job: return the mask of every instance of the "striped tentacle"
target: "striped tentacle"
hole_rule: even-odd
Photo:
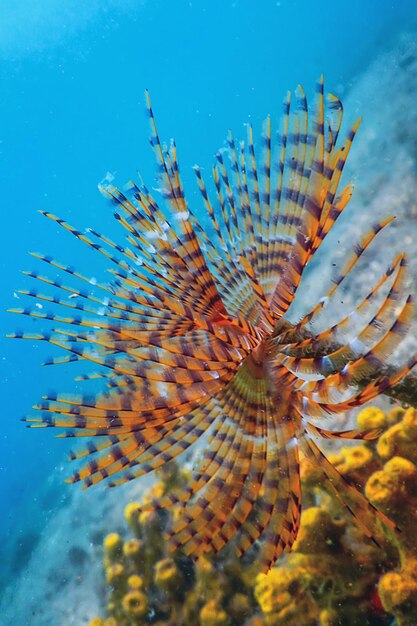
[[[344,402],[336,403],[320,403],[320,406],[329,412],[342,412],[360,406],[372,400],[379,395],[383,394],[397,384],[414,368],[417,363],[417,355],[413,355],[406,364],[401,367],[391,376],[384,375],[378,376],[370,383],[366,386],[352,398]]]
[[[91,289],[97,287],[106,291],[110,295],[103,298],[98,298],[94,296],[85,289],[75,288],[63,283],[59,280],[50,278],[40,274],[36,271],[30,271],[24,272],[24,274],[41,282],[49,285],[70,294],[68,298],[81,298],[94,303],[100,305],[99,312],[109,309],[111,312],[110,317],[115,317],[121,319],[137,321],[137,316],[149,322],[156,319],[160,321],[172,315],[170,312],[150,308],[151,301],[149,298],[147,308],[142,308],[142,306],[135,302],[135,295],[126,291],[120,294],[120,298],[125,298],[125,301],[120,301],[110,297],[115,295],[115,290],[110,286],[100,285],[93,277],[89,279],[81,275],[70,266],[64,266],[51,257],[46,257],[39,254],[32,254],[37,257],[60,270],[84,282],[89,283]],[[129,299],[130,293],[132,297]]]
[[[394,217],[391,216],[374,224],[358,244],[354,245],[354,249],[342,271],[332,278],[333,285],[327,293],[325,297],[321,298],[318,304],[314,306],[294,328],[292,332],[296,332],[314,319],[332,297],[340,286],[350,273],[359,260],[372,243],[377,235],[389,224],[393,221]]]
[[[143,454],[126,467],[120,477],[108,483],[108,487],[115,487],[150,473],[176,458],[202,437],[215,420],[217,416],[213,410],[213,399],[209,399],[205,405],[200,405],[193,411],[188,414],[187,418],[180,421],[176,429],[158,438],[152,442],[152,445],[143,450]]]
[[[396,385],[407,376],[417,363],[417,355],[414,355],[401,367],[391,376],[383,374],[378,376],[363,388],[359,390],[352,396],[348,400],[335,402],[327,402],[321,401],[317,402],[311,398],[309,392],[301,393],[301,387],[298,391],[298,404],[303,407],[299,411],[306,417],[327,417],[332,414],[345,412],[349,410],[360,406],[372,400],[379,395],[385,393]],[[324,379],[324,381],[318,381],[317,385],[317,394],[321,384],[326,384],[328,379]],[[305,383],[305,385],[310,385],[310,383]]]
[[[238,496],[232,499],[229,505],[229,514],[227,519],[221,526],[211,542],[211,547],[214,552],[218,552],[238,534],[240,534],[243,526],[251,512],[259,496],[265,470],[266,462],[266,432],[265,415],[267,414],[268,404],[264,396],[264,411],[257,412],[256,419],[256,426],[254,438],[254,444],[251,457],[251,461],[248,474],[240,492],[238,492]]]
[[[196,235],[192,227],[189,211],[186,202],[180,179],[176,158],[175,143],[173,145],[169,155],[173,163],[172,171],[167,167],[167,163],[164,157],[156,127],[151,104],[148,92],[146,92],[146,99],[148,112],[151,124],[151,142],[160,170],[160,175],[163,192],[173,210],[179,228],[181,243],[179,252],[187,267],[191,267],[195,270],[197,278],[205,298],[209,300],[212,307],[221,300],[213,279],[208,269]]]
[[[265,120],[263,125],[262,140],[264,153],[263,158],[262,170],[263,184],[261,195],[263,210],[263,236],[266,241],[270,242],[271,238],[271,167],[271,120],[269,115]]]
[[[224,162],[222,151],[218,151],[216,154],[217,166],[224,189],[225,189],[228,208],[226,211],[225,206],[223,204],[222,216],[230,238],[230,244],[232,248],[240,248],[240,242],[238,218],[238,211],[237,202],[235,196],[236,191],[234,186],[230,182],[228,172]]]
[[[290,550],[297,536],[301,517],[301,490],[298,448],[296,433],[292,419],[277,426],[276,431],[278,449],[274,451],[278,459],[278,498],[272,516],[263,536],[264,541],[258,556],[260,569],[264,573],[270,569],[282,553]]]
[[[209,419],[211,400],[208,400],[203,411],[201,402],[194,402],[183,411],[176,411],[173,418],[164,420],[159,424],[152,425],[148,424],[140,430],[134,430],[123,443],[114,445],[104,456],[102,455],[96,460],[91,461],[75,473],[72,480],[83,480],[85,487],[89,487],[118,473],[119,477],[115,480],[108,482],[108,486],[114,486],[128,481],[151,472],[174,459],[185,451],[202,436],[213,420]]]
[[[281,225],[283,218],[283,200],[282,196],[286,157],[289,127],[290,111],[290,102],[291,96],[289,91],[283,105],[283,116],[282,129],[280,137],[281,150],[274,167],[276,178],[275,190],[273,194],[273,208],[271,216],[271,230],[273,243],[271,254],[271,276],[273,271],[273,266],[276,258],[282,258],[283,254],[288,255],[292,247],[292,242],[282,236],[281,229]],[[277,285],[273,284],[273,291],[267,294],[270,299]],[[280,275],[277,273],[276,278]]]
[[[302,223],[300,219],[304,204],[305,197],[301,189],[307,189],[310,175],[310,171],[311,164],[306,163],[307,148],[308,142],[308,119],[307,104],[304,92],[299,85],[296,94],[296,104],[297,108],[293,123],[293,128],[288,137],[288,142],[292,149],[288,156],[286,166],[288,170],[287,179],[287,183],[284,189],[284,196],[287,201],[284,207],[284,211],[282,215],[282,231],[284,236],[294,240]],[[311,155],[311,146],[308,154]]]
[[[325,170],[330,181],[327,187],[319,224],[318,229],[311,247],[311,255],[319,248],[325,237],[347,204],[351,196],[352,190],[350,186],[345,189],[337,201],[336,194],[343,170],[352,144],[360,124],[361,120],[359,118],[355,123],[349,132],[346,140],[343,146],[337,151],[332,160],[331,165]]]
[[[210,461],[200,479],[205,485],[199,492],[195,500],[191,500],[185,507],[179,519],[175,520],[172,529],[169,534],[172,544],[176,547],[182,545],[186,554],[190,554],[199,549],[203,542],[208,543],[211,531],[206,529],[213,522],[225,521],[224,510],[221,504],[225,499],[230,487],[230,482],[237,484],[239,474],[248,470],[248,460],[252,443],[247,441],[246,429],[251,429],[252,423],[252,416],[247,416],[244,412],[248,391],[245,387],[244,381],[238,375],[231,383],[232,387],[229,399],[224,404],[224,417],[220,426],[215,435],[215,440],[210,446]],[[236,468],[241,470],[235,473]]]
[[[213,173],[216,186],[217,198],[221,211],[222,225],[227,242],[225,258],[227,265],[222,262],[218,263],[218,255],[214,255],[212,259],[214,270],[225,282],[229,293],[225,298],[231,311],[238,311],[248,319],[256,322],[258,315],[258,307],[252,293],[250,284],[240,266],[237,253],[241,246],[232,233],[222,194],[217,168],[214,168]],[[240,238],[249,233],[250,240],[254,243],[254,234],[245,170],[241,171],[242,185],[239,193],[242,209],[237,214],[243,217]],[[217,159],[222,167],[222,181],[231,194],[231,187],[221,153],[217,155]],[[252,259],[253,253],[253,246],[247,246],[241,250]]]
[[[304,374],[314,374],[328,375],[341,370],[350,363],[357,360],[358,355],[368,355],[369,364],[375,358],[380,360],[388,358],[391,352],[410,328],[413,310],[412,296],[408,297],[403,307],[397,311],[398,301],[403,295],[401,291],[396,291],[396,280],[378,311],[363,330],[346,344],[332,351],[328,351],[324,356],[299,357],[285,356],[281,362],[292,371]],[[371,371],[367,371],[368,376]]]
[[[284,197],[286,201],[280,209],[279,220],[284,226],[290,221],[292,226],[298,225],[298,229],[294,233],[295,237],[292,249],[292,253],[281,279],[276,286],[271,298],[271,308],[279,316],[285,314],[293,300],[295,292],[300,281],[302,272],[308,260],[309,248],[309,243],[317,229],[320,216],[321,197],[321,178],[323,171],[324,154],[319,147],[323,146],[324,151],[324,124],[320,121],[324,117],[323,84],[321,80],[318,85],[319,95],[318,108],[313,132],[305,142],[310,148],[308,152],[311,161],[305,169],[309,182],[308,189],[302,200],[302,220],[294,215],[292,221],[289,220],[289,206],[294,211],[294,201],[287,202],[295,195],[290,185]],[[298,133],[298,140],[295,144],[292,155],[283,163],[281,185],[285,177],[286,163],[291,172],[291,164],[297,162],[299,137]],[[287,99],[285,117],[289,115],[289,101]],[[323,133],[323,140],[320,139]]]
[[[201,298],[201,290],[193,286],[192,276],[188,271],[186,267],[181,267],[182,272],[167,274],[165,267],[163,271],[159,271],[155,264],[151,265],[143,261],[139,269],[134,271],[132,277],[132,272],[130,266],[128,271],[122,271],[110,270],[114,275],[119,278],[126,284],[142,290],[153,295],[161,290],[169,291],[170,295],[174,296],[183,302],[194,303],[197,311],[204,313],[210,310],[205,300]],[[119,250],[120,247],[114,244],[95,231],[90,231],[93,235],[107,244]],[[186,282],[188,286],[187,292],[184,292],[183,285]],[[155,278],[155,280],[148,275],[150,271]],[[225,311],[224,307],[221,307],[223,312]],[[199,301],[195,303],[198,297]]]
[[[254,240],[252,219],[247,217],[250,209],[245,200],[233,137],[230,132],[228,139],[231,152],[232,169],[235,175],[235,183],[237,188],[238,203],[234,200],[231,186],[221,153],[217,157],[221,167],[222,179],[234,208],[239,207],[236,215],[239,220],[238,226],[241,230],[239,242],[232,234],[223,209],[221,213],[221,223],[215,216],[215,212],[208,198],[208,194],[199,169],[195,168],[199,185],[204,201],[214,225],[215,230],[221,239],[224,258],[220,257],[217,251],[211,245],[208,251],[208,256],[214,273],[221,288],[222,296],[228,310],[234,313],[238,311],[248,319],[256,323],[259,317],[259,311],[251,284],[241,266],[243,257],[238,258],[239,249],[247,254],[248,247],[244,248],[242,244],[246,233],[250,239]],[[220,187],[220,180],[215,178],[218,186],[217,193],[219,204],[223,203]],[[224,231],[226,238],[222,237]]]
[[[301,194],[302,202],[298,202],[302,209],[302,217],[294,246],[292,257],[286,269],[284,277],[277,285],[272,301],[273,309],[282,314],[289,308],[300,282],[303,271],[332,225],[348,202],[350,195],[350,188],[346,189],[334,204],[337,189],[345,161],[345,151],[349,149],[354,137],[359,122],[353,127],[348,136],[346,143],[332,159],[332,153],[325,159],[324,113],[323,80],[318,83],[318,105],[315,123],[315,134],[310,139],[306,138],[306,143],[315,146],[314,157],[310,167],[305,168],[308,186],[304,186],[305,194]]]
[[[321,428],[309,422],[305,422],[305,427],[312,435],[319,436],[325,439],[340,439],[355,440],[372,441],[378,438],[382,433],[384,429],[380,428],[371,429],[362,431],[357,429],[346,430],[342,431],[336,430],[329,430]]]
[[[248,179],[248,169],[245,150],[245,142],[241,140],[240,144],[239,163],[240,167],[243,193],[243,201],[242,206],[244,229],[246,241],[245,252],[251,261],[253,257],[256,249],[256,243],[255,222],[253,214],[253,208],[250,195]]]
[[[299,507],[299,495],[295,496],[297,479],[295,473],[297,465],[294,461],[292,445],[288,446],[292,427],[289,423],[278,424],[268,419],[266,438],[266,461],[262,479],[262,490],[253,507],[236,540],[237,555],[241,556],[246,553],[260,536],[265,538],[259,562],[262,571],[267,571],[271,565],[291,542],[294,531],[296,513],[293,505],[296,498]],[[273,410],[272,400],[270,400],[270,410]]]
[[[302,389],[303,395],[319,401],[324,398],[327,403],[329,399],[344,394],[347,390],[356,388],[365,377],[374,376],[383,369],[386,362],[395,347],[410,327],[414,310],[413,298],[409,296],[400,312],[390,327],[377,344],[363,354],[359,358],[355,358],[357,346],[353,344],[351,356],[341,370],[326,377],[323,381],[309,382]],[[326,363],[326,357],[318,357],[319,364],[315,372],[324,366],[320,363]],[[313,371],[306,366],[303,371]],[[287,366],[286,359],[292,357],[288,357],[282,362]],[[348,345],[346,350],[347,354],[350,348]],[[296,360],[305,363],[303,359]],[[314,359],[310,363],[311,367]]]
[[[330,143],[327,149],[326,147],[327,152],[331,152],[337,142],[342,123],[343,117],[343,105],[339,98],[333,94],[329,93],[328,95],[329,109],[331,114],[331,118],[329,122],[329,125],[331,133],[329,134]]]
[[[303,453],[314,465],[320,467],[327,479],[327,483],[332,491],[343,507],[347,509],[354,518],[356,523],[368,538],[378,545],[374,537],[375,519],[379,518],[387,528],[397,529],[396,525],[384,514],[373,506],[365,497],[365,496],[349,483],[328,460],[327,458],[314,441],[306,434],[299,442]]]
[[[222,457],[217,454],[221,446],[227,446],[232,438],[231,434],[233,426],[233,420],[229,420],[224,417],[227,408],[234,407],[235,403],[239,400],[234,392],[233,384],[225,387],[224,392],[217,397],[215,407],[213,410],[213,419],[219,418],[214,429],[211,433],[201,460],[194,469],[191,479],[187,485],[181,489],[145,504],[142,507],[143,510],[157,510],[165,508],[172,505],[181,503],[183,506],[197,493],[204,488],[219,466]],[[177,529],[181,530],[185,526],[186,522],[177,520]],[[171,532],[172,537],[175,534]]]
[[[406,266],[405,256],[402,254],[398,254],[390,266],[379,280],[369,291],[363,300],[358,304],[354,310],[344,317],[338,322],[322,332],[298,341],[291,341],[291,335],[297,335],[297,332],[292,330],[282,333],[276,340],[281,352],[290,356],[307,356],[311,354],[318,356],[325,356],[328,352],[329,346],[333,343],[343,344],[349,341],[352,336],[352,332],[357,332],[356,328],[359,324],[363,326],[370,323],[369,310],[379,295],[378,293],[392,276],[396,277],[399,272],[403,273]],[[402,287],[397,286],[397,290],[402,290]]]
[[[213,511],[208,511],[204,518],[205,524],[200,525],[198,534],[191,536],[186,545],[187,553],[200,555],[208,551],[218,551],[235,535],[249,514],[254,504],[254,494],[258,494],[264,469],[262,464],[265,458],[261,448],[265,445],[259,441],[259,435],[264,429],[265,411],[266,407],[265,403],[267,390],[265,377],[254,379],[249,369],[242,366],[238,376],[242,378],[242,382],[248,390],[243,399],[243,405],[238,407],[238,430],[242,431],[243,438],[237,450],[236,438],[230,448],[224,463],[227,471],[226,477],[219,480],[219,472],[216,473],[216,487],[220,487],[220,492],[215,500],[210,497],[210,501],[215,503],[215,510],[220,509],[222,513],[221,517]],[[248,484],[252,480],[256,483]]]

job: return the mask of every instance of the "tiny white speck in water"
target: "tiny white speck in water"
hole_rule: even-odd
[[[73,293],[69,295],[68,298],[71,299],[77,298],[80,295],[76,293]]]
[[[35,306],[39,309],[43,309],[43,305],[40,303],[36,303]]]
[[[95,285],[97,284],[97,279],[95,277],[91,277],[89,281],[90,284]]]
[[[115,178],[114,174],[108,171],[105,176],[100,183],[99,186],[103,184],[104,183],[111,183],[114,179]]]

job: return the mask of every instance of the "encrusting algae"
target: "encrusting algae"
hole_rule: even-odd
[[[352,482],[397,523],[402,532],[395,532],[379,522],[374,529],[375,543],[366,536],[320,474],[320,469],[303,458],[301,462],[303,497],[308,506],[302,512],[300,530],[292,551],[266,574],[258,573],[256,565],[239,558],[229,549],[215,556],[207,555],[194,562],[179,549],[173,552],[165,533],[176,510],[156,512],[160,524],[142,512],[141,503],[132,503],[124,510],[129,529],[122,546],[134,540],[145,543],[150,531],[156,542],[139,567],[129,561],[111,532],[103,543],[105,572],[110,561],[109,552],[117,542],[119,551],[114,558],[120,558],[125,573],[115,586],[108,585],[108,619],[115,619],[117,626],[156,624],[160,626],[330,626],[390,626],[395,618],[395,626],[416,626],[417,619],[417,468],[407,456],[417,445],[417,409],[394,408],[387,412],[369,406],[357,415],[358,427],[379,428],[381,433],[378,439],[335,451],[329,457],[347,481]],[[133,619],[126,609],[126,600],[133,591],[131,579],[136,579],[137,588],[146,596],[148,609],[145,615]],[[153,499],[155,493],[166,492],[168,479],[171,487],[187,479],[175,465],[171,465],[143,500]],[[381,443],[394,434],[401,446],[395,445],[394,456],[389,456]],[[100,624],[108,626],[104,618]]]
[[[60,428],[62,437],[89,437],[85,447],[70,453],[70,461],[84,460],[69,480],[89,487],[103,481],[110,486],[121,485],[167,465],[207,434],[206,446],[188,480],[172,489],[168,481],[145,502],[136,521],[136,538],[120,551],[115,536],[108,539],[106,579],[114,586],[119,614],[141,621],[145,605],[139,590],[127,590],[127,578],[141,568],[145,591],[153,584],[170,605],[176,579],[186,595],[190,560],[224,552],[225,563],[230,564],[229,549],[254,563],[254,571],[266,574],[279,557],[295,548],[302,515],[300,457],[306,457],[326,490],[351,512],[360,531],[374,541],[377,519],[394,532],[397,523],[388,506],[377,509],[361,490],[364,474],[377,468],[369,452],[342,450],[333,464],[316,442],[330,439],[373,440],[381,433],[374,413],[368,429],[341,430],[340,415],[394,389],[417,364],[417,355],[398,367],[390,357],[411,326],[414,308],[406,277],[406,254],[393,255],[362,301],[331,327],[323,313],[335,304],[352,272],[393,216],[375,222],[347,254],[344,265],[336,270],[326,295],[317,292],[317,304],[294,320],[292,306],[301,290],[306,270],[352,197],[353,185],[341,186],[342,174],[361,120],[357,120],[342,139],[343,105],[335,95],[325,97],[322,77],[317,83],[314,107],[309,106],[302,87],[285,99],[278,143],[269,117],[265,120],[260,154],[249,124],[247,141],[238,143],[229,131],[226,149],[218,152],[210,184],[195,166],[203,211],[188,203],[179,170],[175,141],[168,146],[160,141],[150,100],[146,93],[153,151],[157,161],[158,197],[141,182],[130,182],[126,193],[107,183],[100,188],[113,205],[115,219],[124,229],[127,241],[123,246],[93,229],[81,231],[48,212],[43,214],[109,262],[112,282],[100,282],[45,254],[33,255],[53,270],[51,278],[37,271],[26,272],[29,277],[56,290],[52,295],[31,288],[19,292],[37,303],[13,312],[53,323],[51,331],[35,333],[15,332],[14,337],[46,342],[63,349],[63,355],[46,360],[47,365],[77,361],[93,364],[98,370],[78,377],[80,381],[99,380],[106,386],[101,393],[73,395],[50,392],[35,407],[37,416],[24,418],[33,428]],[[222,595],[208,598],[200,621],[220,623],[229,609]],[[401,432],[386,434],[386,457],[404,445]],[[178,557],[170,557],[161,538],[161,523],[170,520],[165,532]],[[282,594],[282,610],[290,621],[293,601],[290,589]],[[331,520],[319,513],[309,524],[323,524],[337,536]],[[316,568],[334,556],[313,553]],[[342,538],[338,550],[350,564]],[[149,563],[161,563],[157,568],[158,585]],[[241,566],[234,562],[234,575],[241,578]],[[160,513],[180,503],[174,514]],[[237,614],[242,600],[235,599]],[[304,621],[312,610],[308,603]],[[307,602],[300,590],[300,603]]]

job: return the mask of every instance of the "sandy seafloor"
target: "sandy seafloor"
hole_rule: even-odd
[[[394,43],[392,49],[378,56],[353,79],[343,99],[349,120],[363,113],[364,121],[349,161],[347,181],[353,177],[357,182],[348,217],[340,224],[336,236],[339,243],[328,246],[309,275],[303,290],[303,307],[316,300],[333,270],[332,264],[342,262],[346,254],[345,244],[351,244],[375,218],[394,213],[398,218],[367,256],[354,282],[344,294],[342,308],[346,310],[374,281],[397,250],[408,250],[410,262],[410,276],[417,276],[417,32],[402,36]],[[81,626],[102,611],[100,603],[104,587],[102,576],[100,545],[105,532],[123,529],[123,506],[129,500],[138,498],[148,483],[139,481],[128,490],[91,491],[86,494],[76,488],[68,490],[65,501],[58,513],[47,519],[29,561],[20,570],[18,576],[5,591],[0,606],[0,622],[2,626],[47,626],[52,625]],[[62,488],[60,475],[51,478],[44,488],[47,497],[59,498]],[[405,353],[417,348],[417,333],[411,333],[404,349]],[[384,157],[389,151],[390,159]]]

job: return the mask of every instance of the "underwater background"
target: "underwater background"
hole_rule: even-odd
[[[2,193],[1,264],[3,309],[19,306],[17,290],[30,284],[20,272],[35,266],[27,251],[45,252],[98,276],[104,267],[91,252],[39,215],[38,210],[55,212],[80,228],[95,226],[117,239],[117,229],[109,206],[98,193],[97,184],[113,177],[120,186],[139,171],[150,187],[154,178],[154,161],[147,141],[149,124],[144,111],[144,90],[149,88],[161,136],[175,137],[188,198],[199,200],[192,172],[195,162],[208,169],[230,126],[238,137],[248,119],[259,129],[266,114],[280,118],[283,95],[299,83],[312,95],[316,79],[324,72],[326,87],[344,100],[349,119],[362,114],[364,119],[350,164],[357,187],[351,204],[359,207],[356,218],[344,227],[352,235],[366,217],[362,209],[399,213],[401,221],[394,244],[411,249],[412,276],[416,277],[416,246],[409,227],[416,228],[417,154],[417,8],[415,0],[353,0],[346,2],[295,0],[205,0],[45,1],[4,0],[0,7],[0,173]],[[51,353],[49,346],[6,340],[5,334],[21,326],[30,331],[33,322],[4,314],[0,319],[2,407],[0,446],[0,626],[88,624],[95,615],[103,613],[99,593],[101,570],[99,547],[106,533],[124,526],[123,506],[143,493],[143,482],[110,493],[100,486],[85,493],[65,484],[67,444],[53,439],[48,431],[29,432],[19,420],[46,390],[80,391],[73,366],[39,367]]]

